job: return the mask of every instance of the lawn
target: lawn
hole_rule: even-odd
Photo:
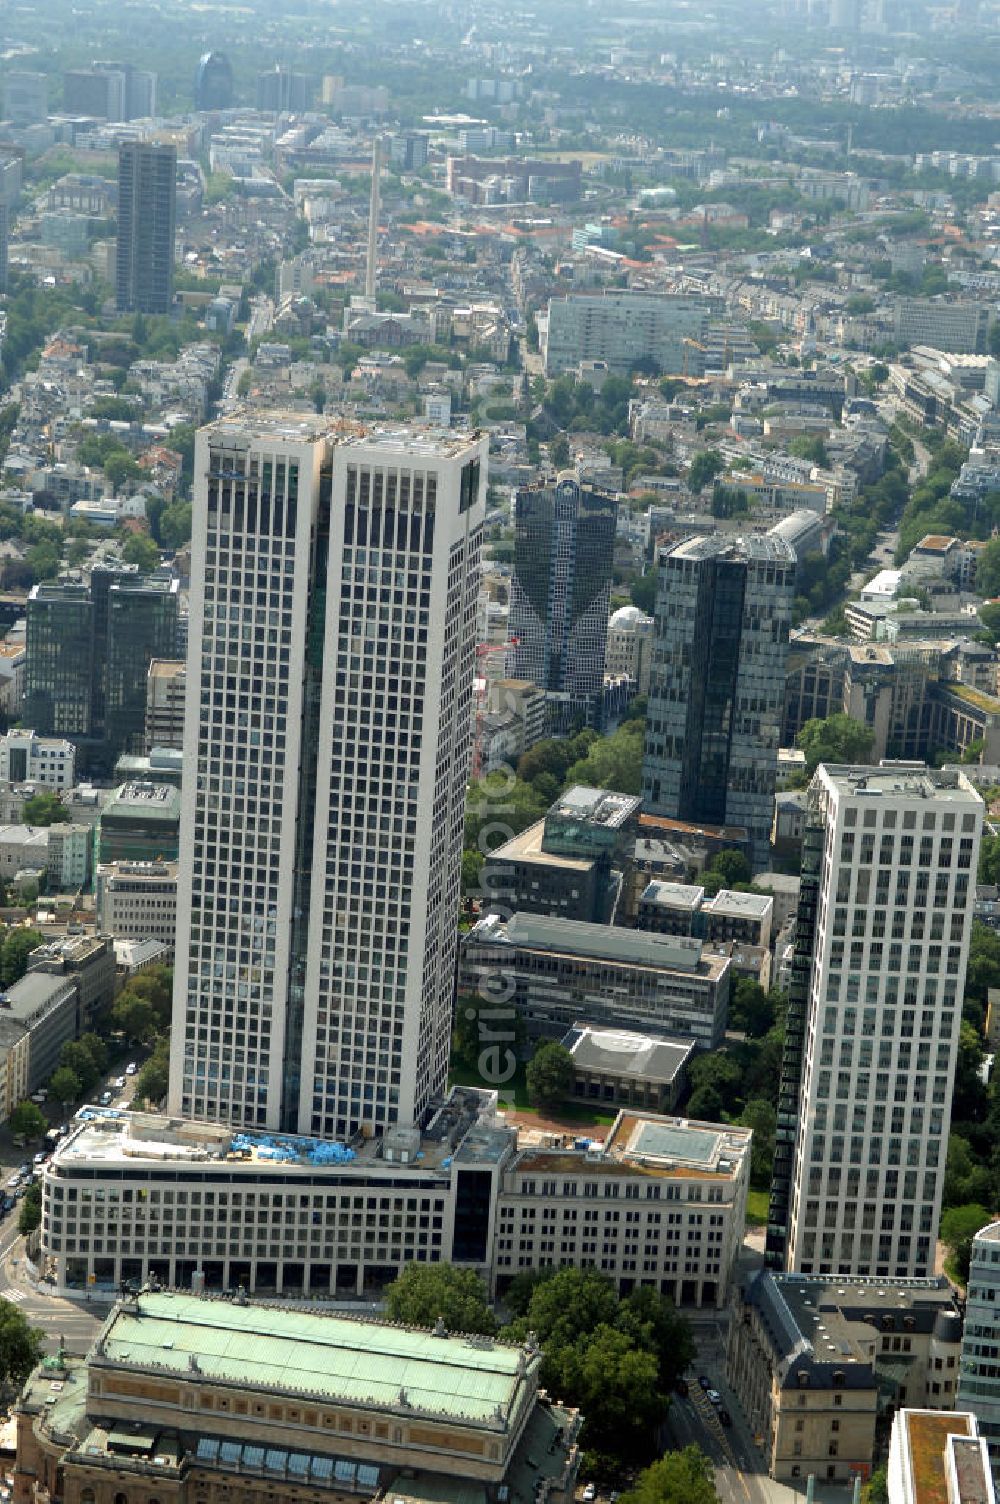
[[[747,1227],[759,1227],[766,1226],[768,1213],[769,1192],[764,1190],[749,1190],[747,1200],[746,1221]]]
[[[498,1086],[500,1096],[499,1105],[501,1111],[514,1111],[532,1114],[542,1117],[548,1122],[563,1123],[570,1127],[589,1127],[608,1126],[614,1123],[617,1114],[615,1110],[604,1111],[581,1103],[567,1103],[558,1108],[541,1109],[530,1103],[526,1083],[526,1069],[522,1061],[510,1082]],[[487,1081],[476,1072],[453,1059],[449,1079],[449,1085],[464,1085],[487,1089],[496,1084]]]

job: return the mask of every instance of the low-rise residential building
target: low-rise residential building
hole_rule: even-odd
[[[750,1132],[745,1129],[622,1111],[601,1147],[531,1146],[520,1149],[503,1173],[497,1223],[496,1278],[500,1293],[519,1272],[560,1263],[590,1265],[609,1274],[624,1293],[645,1284],[669,1295],[678,1305],[722,1308],[728,1297],[733,1269],[742,1241],[749,1172]]]
[[[173,947],[176,931],[177,885],[178,868],[176,862],[116,862],[99,866],[95,876],[97,922],[100,933],[119,939],[157,939]]]
[[[970,1413],[943,1414],[939,1411],[904,1407],[896,1413],[892,1426],[887,1473],[888,1504],[991,1504],[995,1504],[996,1497],[986,1445],[979,1433],[975,1415]]]
[[[1000,1483],[1000,1221],[993,1221],[986,1226],[973,1238],[956,1402],[959,1409],[970,1411],[976,1416],[980,1433],[988,1447],[994,1478]],[[994,1014],[998,1011],[991,1001]]]
[[[464,1504],[485,1504],[496,1496],[516,1504],[572,1504],[578,1469],[579,1414],[551,1402],[538,1385],[543,1354],[531,1338],[521,1346],[392,1324],[322,1312],[145,1289],[115,1307],[85,1360],[50,1358],[29,1378],[16,1408],[15,1492],[18,1499],[53,1497],[95,1504],[167,1498],[179,1504],[230,1497],[310,1501],[361,1497],[380,1504],[450,1498],[460,1477]]]
[[[62,738],[41,736],[33,730],[13,729],[0,737],[0,781],[16,783],[34,782],[54,789],[69,789],[75,784],[75,764],[76,750],[72,742]]]
[[[789,1482],[814,1474],[819,1480],[850,1481],[857,1472],[866,1475],[885,1436],[888,1419],[898,1405],[917,1405],[947,1412],[954,1407],[962,1324],[951,1287],[944,1278],[893,1278],[760,1272],[742,1291],[729,1336],[727,1375],[753,1432],[761,1434],[770,1477]]]
[[[466,993],[489,992],[502,977],[506,995],[522,1017],[530,1037],[560,1038],[576,1021],[640,1029],[695,1040],[700,1048],[713,1048],[722,1041],[728,1009],[731,967],[727,958],[707,954],[701,941],[689,937],[640,933],[620,928],[528,913],[515,913],[507,922],[492,914],[481,920],[465,938],[460,957],[459,988]]]

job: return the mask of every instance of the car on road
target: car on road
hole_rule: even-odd
[[[136,1075],[138,1067],[136,1062],[130,1062],[126,1065],[125,1072],[126,1077]]]
[[[724,1408],[718,1409],[718,1418],[721,1425],[725,1427],[732,1427],[732,1418],[729,1412]]]
[[[711,1404],[717,1408],[720,1408],[722,1404],[722,1398],[720,1393],[712,1387],[705,1392]]]
[[[698,1383],[702,1389],[707,1392],[713,1387],[711,1381],[706,1375],[699,1375],[698,1379]]]

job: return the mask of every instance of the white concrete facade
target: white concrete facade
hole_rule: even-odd
[[[949,1121],[983,810],[982,801],[965,775],[891,763],[880,767],[820,767],[812,789],[825,830],[804,1048],[786,1268],[802,1273],[915,1277],[931,1275],[940,1216]]]

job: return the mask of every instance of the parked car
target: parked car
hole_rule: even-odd
[[[130,1062],[126,1065],[125,1072],[125,1076],[132,1076],[136,1074],[138,1068],[136,1062]]]
[[[698,1382],[703,1391],[709,1391],[712,1387],[711,1379],[704,1375],[700,1375],[698,1378]]]
[[[44,1164],[49,1157],[48,1152],[40,1151],[35,1154],[33,1162],[36,1167]]]
[[[101,1095],[99,1101],[101,1106],[107,1106],[111,1105],[113,1098],[112,1091],[104,1091]]]
[[[126,1076],[122,1076],[115,1079],[113,1083],[114,1089],[120,1091],[124,1089],[126,1085]]]
[[[588,1483],[583,1490],[582,1498],[585,1504],[593,1504],[597,1497],[597,1489],[595,1483]]]
[[[722,1403],[722,1398],[720,1393],[713,1388],[706,1391],[710,1403],[717,1408],[721,1407]]]
[[[732,1427],[732,1418],[729,1412],[724,1408],[720,1408],[718,1412],[718,1418],[722,1426],[727,1427]]]

